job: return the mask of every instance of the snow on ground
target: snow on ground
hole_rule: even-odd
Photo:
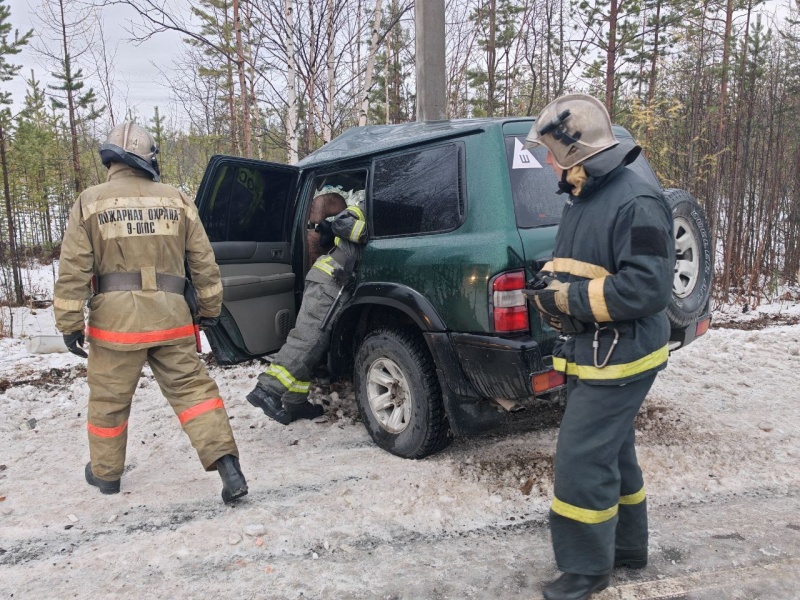
[[[129,430],[127,466],[119,496],[103,496],[85,483],[87,386],[84,360],[69,354],[28,355],[24,337],[0,339],[0,473],[0,597],[27,598],[107,597],[112,598],[432,598],[538,598],[538,586],[555,575],[545,525],[552,488],[552,465],[559,415],[558,405],[540,403],[541,425],[531,432],[457,440],[442,453],[421,461],[402,460],[376,448],[359,421],[351,389],[345,384],[317,385],[312,396],[327,406],[324,423],[300,422],[283,428],[243,400],[263,366],[258,361],[230,368],[210,367],[228,409],[251,494],[232,509],[221,504],[219,476],[203,472],[190,445],[147,368],[135,394]],[[800,484],[800,324],[753,329],[716,329],[673,355],[668,369],[660,375],[638,418],[638,447],[655,524],[651,531],[651,575],[677,569],[688,549],[675,546],[674,536],[690,538],[726,510],[743,512],[753,498],[782,500],[776,514],[745,515],[742,521],[756,528],[798,511]],[[796,569],[800,546],[797,520],[774,541],[758,543],[755,560],[784,560]],[[52,320],[52,308],[18,312],[16,321],[24,332],[43,332]],[[697,505],[710,509],[690,530],[676,533],[668,524]],[[707,566],[749,564],[739,552],[729,559],[717,554],[682,574]],[[715,522],[710,530],[724,543],[734,543],[741,532]],[[696,598],[775,598],[797,600],[800,590],[794,595],[709,595]],[[624,585],[597,598],[664,598],[677,596],[625,596]],[[642,585],[641,575],[621,575],[623,583]]]

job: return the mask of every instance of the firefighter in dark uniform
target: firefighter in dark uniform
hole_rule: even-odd
[[[137,124],[127,122],[112,129],[100,150],[101,161],[108,169],[108,182],[84,190],[73,206],[63,241],[54,298],[56,323],[70,352],[87,358],[83,345],[87,337],[92,347],[88,356],[88,434],[91,461],[85,466],[85,480],[105,494],[118,493],[125,464],[128,423],[132,398],[145,363],[149,364],[160,387],[190,439],[205,470],[218,470],[223,480],[222,500],[229,503],[249,491],[238,462],[238,451],[219,390],[195,352],[195,327],[184,294],[186,264],[197,291],[201,327],[211,326],[219,318],[222,296],[219,268],[194,204],[178,189],[161,183],[156,156],[158,151],[153,136]],[[84,322],[84,307],[89,300],[88,327]]]
[[[332,322],[334,313],[344,305],[341,295],[345,294],[366,240],[366,220],[361,206],[353,205],[340,212],[332,221],[323,220],[315,225],[323,236],[334,240],[334,249],[316,260],[306,276],[302,303],[295,326],[289,334],[287,340],[266,370],[259,375],[257,386],[246,396],[247,400],[277,422],[286,425],[298,419],[312,419],[323,414],[323,407],[308,401],[311,376],[329,348],[331,336],[328,323]]]
[[[632,141],[615,139],[607,111],[599,101],[586,95],[566,95],[545,107],[528,135],[528,145],[543,144],[548,150],[547,161],[560,177],[560,190],[569,194],[557,234],[553,258],[538,275],[543,284],[525,292],[546,321],[563,332],[554,352],[554,368],[567,374],[567,403],[556,448],[554,496],[550,512],[550,526],[557,567],[563,574],[543,589],[547,600],[583,600],[608,586],[613,567],[643,568],[647,562],[648,535],[645,486],[634,448],[634,419],[657,375],[667,364],[670,327],[664,310],[670,299],[675,260],[671,212],[661,192],[627,167],[641,151]]]

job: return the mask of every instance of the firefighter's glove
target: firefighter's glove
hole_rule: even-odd
[[[320,234],[319,241],[321,246],[331,246],[334,242],[335,237],[332,230],[332,224],[329,220],[324,220],[315,226],[315,231]]]
[[[557,317],[543,313],[541,313],[542,320],[546,322],[550,327],[560,332],[563,332],[563,325],[561,319]]]
[[[561,282],[552,278],[544,289],[523,290],[523,292],[533,304],[537,311],[546,317],[559,317],[563,315],[569,315],[568,294],[570,284]]]
[[[219,322],[219,317],[201,317],[198,324],[199,328],[203,330],[209,329],[215,327]]]
[[[88,354],[82,349],[85,341],[85,336],[83,330],[63,334],[64,342],[70,352],[82,358],[88,358]]]

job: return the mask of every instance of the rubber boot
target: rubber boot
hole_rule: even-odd
[[[232,455],[225,455],[216,461],[216,466],[223,483],[222,498],[224,503],[229,504],[242,497],[248,494],[248,489],[247,484],[239,464],[238,458]]]
[[[324,410],[323,406],[311,403],[307,401],[300,404],[286,404],[285,408],[291,417],[293,421],[301,419],[313,419],[323,415],[324,414]]]
[[[98,488],[102,493],[107,495],[119,493],[120,491],[120,479],[113,481],[108,481],[99,479],[94,476],[91,465],[91,461],[86,464],[85,471],[85,476],[87,483]]]
[[[587,600],[595,592],[603,590],[608,587],[610,580],[610,575],[596,575],[598,576],[575,574],[567,573],[563,573],[559,578],[546,586],[543,590],[543,595],[546,600]]]
[[[257,384],[254,389],[246,396],[247,401],[252,405],[261,409],[267,416],[284,425],[289,425],[292,421],[292,417],[284,408],[280,399],[272,395],[266,390]]]
[[[617,548],[615,551],[615,558],[614,567],[619,568],[623,567],[633,569],[641,569],[646,567],[648,562],[648,555],[647,548],[641,549],[625,549],[625,550]]]

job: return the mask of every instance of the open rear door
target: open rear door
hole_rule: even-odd
[[[223,307],[219,325],[206,332],[218,364],[233,364],[275,351],[284,343],[295,319],[295,280],[290,249],[290,230],[292,213],[300,170],[292,166],[225,156],[213,156],[209,163],[196,198],[197,206],[220,268],[223,287]]]

